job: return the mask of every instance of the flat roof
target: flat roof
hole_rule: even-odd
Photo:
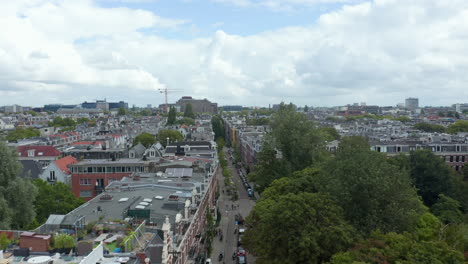
[[[133,209],[147,198],[152,200],[144,209],[150,209],[150,221],[157,224],[160,228],[164,222],[166,216],[169,216],[170,222],[174,224],[176,213],[183,213],[185,200],[191,198],[194,189],[201,193],[208,187],[204,185],[206,173],[196,173],[192,171],[192,176],[189,181],[185,178],[177,178],[157,177],[155,173],[141,173],[139,180],[134,180],[130,177],[125,177],[120,181],[114,181],[106,187],[106,192],[94,198],[87,203],[68,214],[61,225],[73,225],[76,220],[83,216],[85,223],[99,220],[100,216],[104,214],[104,219],[124,219],[128,216],[124,214],[127,209]],[[99,200],[103,194],[108,194],[112,196],[112,200]],[[173,199],[169,200],[169,196],[175,196],[179,197],[178,201]],[[124,198],[128,198],[128,201],[120,201]],[[103,211],[97,212],[98,206]]]
[[[192,177],[193,172],[193,168],[166,168],[165,172],[168,177]]]
[[[84,160],[77,163],[73,164],[73,166],[95,165],[108,164],[117,164],[115,165],[122,164],[145,164],[145,161],[139,159],[135,159],[126,158],[122,159],[118,159],[114,161],[106,159],[96,159]],[[146,163],[148,163],[147,160]]]

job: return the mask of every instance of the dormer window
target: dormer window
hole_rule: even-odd
[[[28,157],[34,157],[35,156],[34,153],[35,155],[35,151],[33,148],[32,150],[28,150]]]

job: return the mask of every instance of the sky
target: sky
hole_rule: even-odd
[[[51,103],[74,104],[93,100],[125,101],[138,106],[157,105],[164,103],[164,95],[158,90],[167,89],[170,104],[182,96],[208,99],[221,105],[266,106],[281,102],[292,102],[298,105],[333,106],[361,102],[380,105],[396,105],[408,97],[418,97],[421,105],[450,105],[456,103],[468,103],[468,1],[464,0],[176,0],[16,0],[12,1],[0,1],[0,105],[40,106]]]

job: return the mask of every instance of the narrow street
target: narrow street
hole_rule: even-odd
[[[233,253],[237,251],[238,234],[234,232],[239,228],[236,225],[235,215],[240,214],[244,218],[249,214],[256,202],[249,197],[247,191],[244,187],[236,169],[229,157],[228,148],[224,148],[223,150],[228,161],[228,166],[231,171],[231,178],[238,191],[239,199],[233,203],[226,191],[222,191],[218,200],[218,206],[221,212],[222,218],[218,228],[221,230],[223,238],[221,242],[219,235],[215,237],[212,245],[213,249],[211,256],[212,263],[222,263],[226,264],[237,263],[237,260],[232,258]],[[226,190],[224,183],[224,178],[222,175],[219,181],[221,190]],[[247,264],[255,263],[255,259],[249,254],[247,254]],[[222,253],[224,257],[222,261],[218,261],[219,253]]]

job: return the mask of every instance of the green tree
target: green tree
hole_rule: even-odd
[[[346,252],[334,255],[330,263],[333,264],[366,263],[373,264],[390,263],[401,264],[445,264],[449,263],[454,264],[464,264],[464,257],[462,253],[451,248],[446,242],[434,240],[430,241],[421,241],[415,240],[411,234],[407,233],[403,234],[391,233],[383,234],[376,232],[368,239],[357,243],[353,248]]]
[[[443,111],[439,111],[438,114],[439,117],[445,117],[445,113]]]
[[[290,165],[285,159],[279,158],[279,153],[277,149],[273,146],[270,140],[265,140],[262,144],[262,150],[258,153],[257,158],[258,162],[256,166],[254,171],[248,174],[249,180],[254,181],[257,187],[257,191],[262,192],[266,188],[276,179],[290,176],[292,172]]]
[[[417,190],[423,201],[426,206],[431,207],[439,198],[439,194],[444,194],[449,196],[453,196],[455,192],[454,182],[455,178],[452,170],[445,162],[445,161],[428,150],[411,151],[409,158],[410,166],[410,175]]]
[[[169,138],[169,142],[171,142],[182,141],[184,138],[182,134],[179,131],[175,130],[162,130],[158,133],[157,138],[157,140],[164,146],[166,146],[167,142],[167,138]]]
[[[6,188],[14,181],[15,181],[17,177],[20,173],[22,168],[21,164],[17,160],[17,154],[14,148],[7,147],[7,145],[0,141],[0,188],[2,187]],[[3,192],[0,192],[0,198],[2,195]]]
[[[304,111],[306,114],[309,110],[309,108],[306,104],[304,107]]]
[[[176,120],[176,109],[174,107],[170,107],[169,113],[168,114],[167,125],[171,125],[175,124]]]
[[[13,222],[12,220],[11,227],[15,229],[19,230],[27,228],[34,219],[36,215],[34,208],[33,202],[36,198],[37,190],[33,184],[31,183],[30,179],[17,178],[16,180],[10,183],[6,189],[5,194],[9,194],[5,197],[12,210]]]
[[[407,116],[400,116],[396,118],[393,118],[393,120],[396,120],[401,122],[404,123],[410,122],[412,120]]]
[[[323,134],[325,139],[329,141],[335,140],[339,140],[341,137],[340,135],[334,127],[322,127],[319,129]]]
[[[8,203],[3,196],[4,195],[0,195],[0,229],[5,230],[10,229],[11,223],[13,219],[13,214],[11,208],[10,208]],[[0,190],[3,190],[2,186],[1,188],[0,186]]]
[[[85,202],[82,198],[76,198],[72,192],[69,186],[61,182],[58,182],[53,185],[48,184],[47,182],[41,179],[37,179],[32,182],[38,190],[38,194],[34,202],[34,206],[36,211],[36,219],[38,224],[42,224],[46,221],[50,214],[66,214],[79,206]]]
[[[455,134],[459,132],[468,132],[468,121],[464,120],[459,120],[454,123],[448,126],[447,131],[448,133]]]
[[[456,200],[444,195],[440,193],[438,201],[431,207],[431,210],[435,216],[437,216],[442,222],[446,224],[455,223],[459,223],[463,222],[463,214],[460,209],[461,209],[460,203]]]
[[[184,117],[186,117],[190,118],[195,119],[195,115],[193,111],[193,107],[191,103],[189,103],[185,106]]]
[[[414,125],[414,128],[425,132],[435,132],[444,133],[446,129],[445,127],[441,125],[431,124],[423,122],[422,122]]]
[[[17,152],[0,141],[0,224],[0,228],[6,229],[13,228],[20,229],[25,228],[31,223],[35,216],[33,204],[37,191],[28,179],[23,179],[17,178],[21,171],[21,165],[17,160]]]
[[[252,225],[246,232],[242,240],[245,247],[257,257],[256,263],[291,264],[322,263],[326,261],[336,252],[346,249],[353,240],[353,228],[343,220],[342,210],[329,195],[318,193],[304,193],[294,194],[290,193],[273,198],[261,199],[247,218],[247,224]]]
[[[134,146],[140,143],[146,147],[147,148],[156,143],[157,140],[156,139],[154,135],[147,133],[142,133],[136,137],[135,138],[133,142],[133,144]]]
[[[15,130],[9,132],[6,138],[10,142],[28,138],[39,137],[40,135],[40,131],[32,127],[26,128],[17,127]]]
[[[214,115],[213,117],[212,115],[211,121],[213,132],[215,133],[215,137],[216,139],[221,138],[225,139],[225,134],[224,123],[223,119],[218,115]]]
[[[458,112],[455,112],[455,118],[460,119],[460,116]]]
[[[126,109],[124,107],[120,107],[118,111],[118,115],[121,116],[126,115]]]
[[[193,125],[195,124],[195,120],[191,118],[187,117],[184,117],[176,121],[177,124],[184,125]]]
[[[8,237],[6,233],[1,233],[0,236],[0,250],[6,250],[8,245],[12,243],[12,242]]]
[[[88,118],[82,117],[83,118],[78,118],[77,120],[77,124],[88,123],[90,120]]]
[[[63,233],[58,235],[54,238],[54,246],[57,248],[74,248],[75,246],[75,241],[73,237],[69,235]]]
[[[256,118],[247,118],[246,120],[246,124],[248,125],[257,126],[261,126],[268,125],[270,121],[270,119],[266,117],[258,117]]]
[[[74,127],[76,126],[76,122],[73,119],[69,118],[63,118],[59,116],[54,118],[53,121],[48,123],[49,126],[60,127]]]
[[[411,181],[407,172],[399,169],[388,162],[385,156],[371,151],[369,145],[366,140],[360,137],[344,137],[340,144],[335,158],[326,164],[321,175],[323,179],[319,181],[323,183],[324,192],[328,192],[335,198],[345,211],[346,219],[361,233],[366,235],[376,229],[386,232],[395,232],[410,231],[414,229],[420,214],[424,213],[424,208],[420,201],[415,189],[411,186]]]
[[[32,110],[28,111],[26,113],[31,115],[34,116],[38,116],[38,113]]]
[[[322,161],[326,153],[325,150],[323,136],[316,127],[315,124],[308,120],[304,114],[296,112],[293,106],[281,104],[279,110],[272,115],[270,125],[272,129],[273,142],[276,148],[281,151],[284,159],[291,164],[291,167],[293,171],[301,170],[317,162]]]

